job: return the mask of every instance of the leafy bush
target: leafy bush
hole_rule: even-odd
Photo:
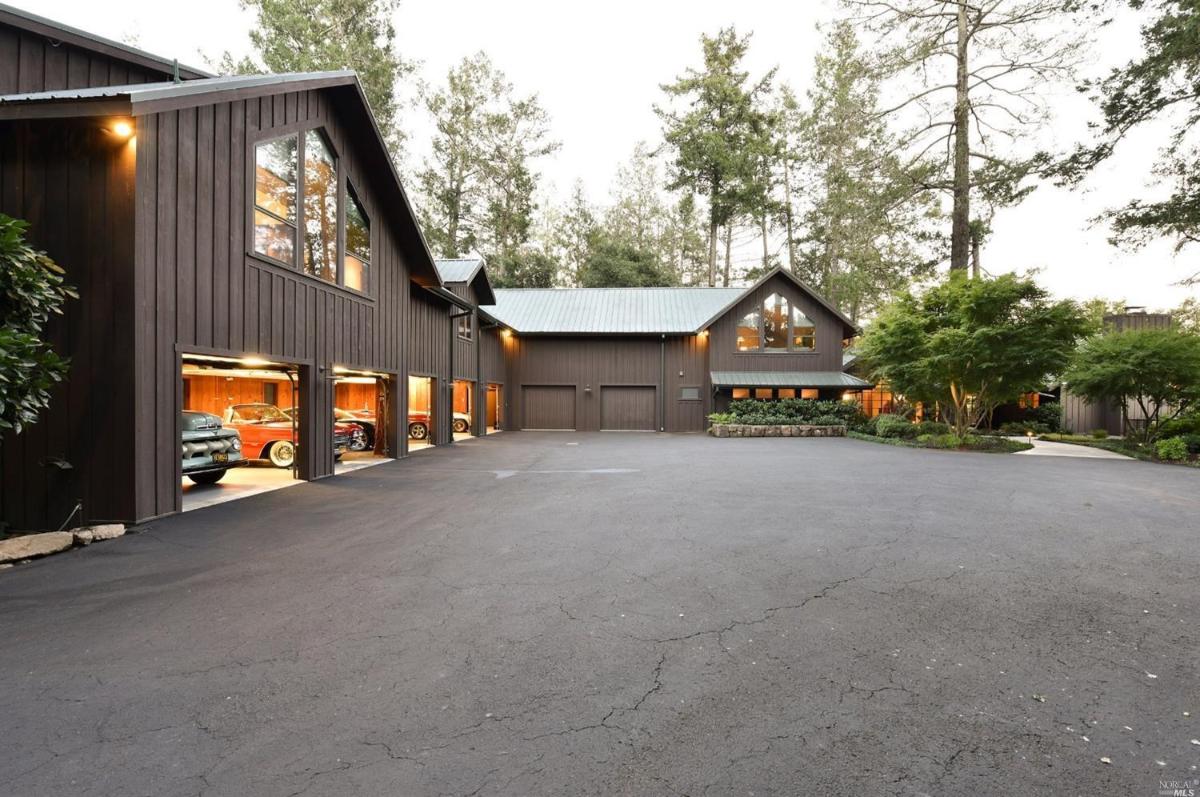
[[[1184,440],[1190,454],[1200,454],[1200,434],[1187,434],[1178,436],[1180,439]]]
[[[758,400],[748,399],[732,401],[727,414],[731,420],[720,422],[759,425],[843,425],[853,428],[861,428],[866,421],[857,403],[800,399]]]
[[[24,239],[28,223],[0,214],[0,431],[9,430],[18,433],[35,422],[41,412],[49,406],[51,388],[66,376],[69,362],[58,355],[44,339],[46,327],[52,315],[61,315],[63,305],[68,298],[77,298],[77,293],[63,281],[64,271],[43,252],[31,248]]]
[[[875,420],[875,434],[881,437],[892,438],[915,439],[920,433],[919,427],[906,419],[896,415],[880,414]]]
[[[1031,431],[1035,434],[1046,434],[1056,431],[1045,424],[1033,421],[1010,421],[1001,425],[999,431],[1005,434],[1011,435],[1024,436]]]
[[[937,421],[923,421],[917,424],[918,434],[939,435],[943,435],[950,432],[950,428],[949,424]]]
[[[1161,426],[1161,434],[1165,437],[1171,437],[1191,435],[1200,435],[1200,411],[1194,411],[1165,422]]]
[[[1182,461],[1188,458],[1189,451],[1187,442],[1181,437],[1175,437],[1161,440],[1156,443],[1156,452],[1159,459],[1166,461]]]
[[[1106,439],[1110,436],[1106,429],[1095,429],[1090,432],[1090,436],[1095,439]]]
[[[726,424],[733,423],[733,415],[730,413],[711,413],[708,417],[710,424]]]

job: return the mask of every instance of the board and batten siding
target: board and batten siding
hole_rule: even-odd
[[[170,74],[149,69],[62,42],[56,43],[46,36],[21,29],[8,24],[0,23],[0,94],[12,94],[165,81],[171,79]]]
[[[846,335],[843,322],[789,279],[777,275],[744,297],[732,308],[710,326],[710,370],[717,371],[843,371],[843,341]],[[737,325],[745,315],[755,309],[760,309],[764,300],[773,293],[779,293],[785,296],[792,305],[800,307],[815,326],[816,346],[813,352],[746,353],[736,351]]]
[[[451,414],[453,395],[450,377],[450,354],[451,338],[450,303],[413,283],[410,287],[408,367],[408,374],[436,378],[436,393],[434,399],[434,418],[433,443],[443,443],[452,439]],[[453,345],[457,348],[460,344],[456,339]]]
[[[52,317],[46,336],[57,352],[71,358],[67,379],[51,390],[50,407],[20,435],[7,435],[0,443],[0,519],[18,529],[58,528],[81,499],[85,520],[126,519],[133,503],[132,485],[122,476],[133,456],[132,431],[141,420],[134,410],[132,359],[128,356],[136,342],[133,324],[133,196],[135,148],[130,142],[113,140],[93,120],[0,121],[0,212],[29,222],[28,239],[32,246],[46,251],[66,272],[66,281],[76,288],[82,299],[66,301],[62,316]]]
[[[178,510],[181,500],[176,414],[179,401],[181,353],[250,355],[299,366],[302,398],[299,465],[303,478],[318,478],[333,473],[332,431],[333,365],[402,375],[405,368],[410,271],[373,187],[374,178],[356,155],[356,131],[342,121],[330,89],[277,94],[147,115],[136,119],[137,149],[135,366],[136,378],[136,518],[146,518]],[[323,130],[371,220],[372,252],[370,287],[366,296],[250,255],[250,210],[253,200],[253,146],[257,140],[312,128]],[[395,417],[404,417],[407,390],[392,390]],[[401,440],[392,440],[392,450],[401,451]]]

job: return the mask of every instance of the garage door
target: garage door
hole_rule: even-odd
[[[623,386],[601,387],[601,398],[602,410],[601,429],[607,431],[656,431],[656,392],[654,387]]]
[[[576,388],[572,386],[528,386],[523,386],[524,406],[523,427],[528,430],[574,430],[576,426]]]

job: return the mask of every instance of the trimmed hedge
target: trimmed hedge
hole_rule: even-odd
[[[841,425],[851,428],[861,428],[866,421],[857,403],[803,399],[752,400],[733,400],[727,412],[710,414],[709,420],[713,423],[756,425]]]

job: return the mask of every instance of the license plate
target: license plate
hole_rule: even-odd
[[[216,463],[224,463],[228,462],[229,458],[228,453],[214,453],[212,456],[213,461]]]

